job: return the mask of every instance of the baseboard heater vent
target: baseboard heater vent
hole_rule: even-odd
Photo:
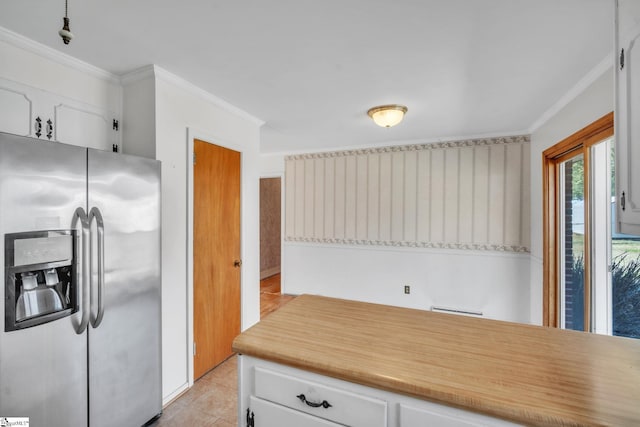
[[[483,312],[479,311],[467,310],[448,307],[438,306],[431,306],[431,311],[448,313],[455,314],[470,316],[481,317],[483,316]]]

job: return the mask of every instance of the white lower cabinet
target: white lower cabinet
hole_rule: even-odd
[[[239,397],[239,427],[340,426],[367,427],[427,427],[514,426],[518,424],[476,413],[348,382],[252,357],[241,355],[238,359]]]
[[[259,398],[273,402],[307,414],[333,421],[342,425],[377,427],[385,427],[387,415],[387,402],[360,394],[312,381],[296,376],[256,366],[254,371],[255,385],[255,395]]]
[[[250,399],[250,408],[246,417],[247,425],[253,425],[263,427],[299,427],[303,426],[308,427],[337,427],[341,425],[314,416],[273,403],[251,396]]]
[[[400,404],[399,417],[399,427],[429,426],[446,427],[475,427],[491,425],[495,425],[496,420],[486,417],[486,419],[477,419],[482,416],[476,414],[464,414],[464,411],[456,410],[452,408],[445,408],[450,410],[444,412],[445,407],[435,408],[419,408]],[[456,411],[459,413],[450,413]],[[508,422],[504,425],[510,425]]]

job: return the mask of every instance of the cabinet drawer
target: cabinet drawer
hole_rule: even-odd
[[[254,425],[261,427],[298,427],[302,426],[309,427],[340,427],[340,425],[314,416],[279,405],[251,396],[250,399],[250,411],[254,417]]]
[[[383,427],[387,426],[387,403],[381,400],[316,383],[262,368],[255,367],[255,393],[257,397],[300,411],[338,423],[350,426]]]
[[[506,427],[515,427],[518,425],[506,421],[471,412],[439,405],[424,402],[424,408],[417,408],[400,404],[400,427],[425,426],[450,427],[481,427],[485,426]]]
[[[471,422],[432,411],[408,407],[400,405],[400,427],[411,426],[427,426],[450,427],[479,427],[481,424]]]

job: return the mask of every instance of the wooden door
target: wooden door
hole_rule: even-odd
[[[240,332],[240,170],[241,158],[238,152],[201,141],[195,139],[194,144],[194,301],[194,340],[195,344],[194,367],[194,379],[198,378],[232,355],[232,341]]]

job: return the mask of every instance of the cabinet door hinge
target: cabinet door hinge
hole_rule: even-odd
[[[115,119],[113,119],[113,130],[118,131],[119,129],[119,121]]]
[[[113,144],[112,146],[112,150],[114,153],[118,153],[119,152],[119,148],[118,144]]]
[[[622,70],[624,67],[625,63],[625,59],[624,48],[622,48],[621,51],[619,59],[620,66],[620,70]]]
[[[193,156],[193,163],[195,166],[196,162],[196,154],[194,151]]]
[[[196,342],[193,342],[193,356],[197,355],[196,354]]]
[[[247,408],[246,423],[246,427],[255,427],[255,417],[253,412],[251,412],[249,408]]]

